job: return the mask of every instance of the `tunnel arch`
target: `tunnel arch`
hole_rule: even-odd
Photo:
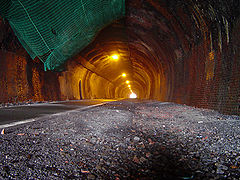
[[[238,114],[240,101],[239,74],[239,19],[240,10],[238,1],[214,0],[201,1],[197,0],[174,0],[170,1],[164,0],[157,1],[151,0],[125,0],[126,16],[105,27],[87,47],[73,57],[66,63],[65,70],[59,73],[44,73],[37,60],[30,63],[28,58],[17,60],[17,56],[27,57],[26,52],[20,48],[12,48],[11,44],[18,44],[14,38],[11,42],[0,36],[1,47],[7,48],[7,53],[1,51],[0,56],[7,61],[1,62],[3,66],[8,66],[7,59],[11,62],[25,62],[34,76],[39,78],[35,85],[31,85],[32,78],[28,78],[28,91],[19,93],[23,99],[29,99],[34,92],[40,95],[35,99],[47,99],[46,94],[63,99],[79,99],[79,80],[82,80],[82,95],[84,99],[99,98],[122,98],[127,96],[129,90],[124,82],[127,78],[131,83],[132,89],[137,93],[139,98],[152,99],[163,101],[170,101],[193,106],[215,109],[222,112]],[[49,94],[47,88],[54,89],[45,83],[51,74],[52,80],[59,88],[58,94]],[[0,94],[7,94],[11,99],[14,94],[5,88]],[[118,54],[120,58],[115,62],[111,60],[111,54]],[[7,87],[8,80],[3,80],[2,86]],[[127,74],[126,79],[121,77],[122,72]],[[9,73],[3,69],[2,77]],[[1,22],[1,28],[8,28]],[[1,32],[13,34],[7,30]],[[31,70],[32,66],[39,67]],[[13,52],[15,57],[9,52]],[[5,102],[7,98],[2,98]]]

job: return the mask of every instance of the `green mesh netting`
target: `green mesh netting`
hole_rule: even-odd
[[[94,38],[99,30],[113,21],[124,16],[125,12],[125,0],[0,0],[0,15],[8,20],[15,33],[23,46],[28,52],[33,59],[37,57],[44,62],[45,69],[53,70],[57,70],[65,61],[88,45]]]

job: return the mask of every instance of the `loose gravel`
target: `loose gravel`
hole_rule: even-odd
[[[122,179],[226,179],[240,180],[240,120],[239,116],[231,116],[223,115],[215,111],[204,109],[200,109],[172,103],[163,103],[155,101],[116,101],[97,107],[83,111],[81,110],[72,111],[61,115],[53,115],[46,119],[46,117],[39,118],[38,121],[4,129],[4,133],[0,134],[0,179],[113,179],[117,180]]]

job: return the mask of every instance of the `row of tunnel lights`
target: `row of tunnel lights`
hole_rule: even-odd
[[[124,81],[126,82],[127,86],[129,89],[129,90],[131,93],[129,97],[132,98],[137,98],[137,95],[133,92],[131,88],[130,81],[128,80]],[[120,58],[119,57],[117,54],[113,54],[115,55],[112,55],[112,59],[116,61]],[[125,78],[127,77],[127,74],[126,73],[122,73],[122,77]]]

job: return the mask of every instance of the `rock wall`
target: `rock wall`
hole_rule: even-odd
[[[226,114],[240,114],[240,74],[239,39],[240,25],[239,27],[240,16],[240,3],[236,1],[215,0],[209,1],[182,1],[176,0],[168,1],[138,0],[132,1],[128,0],[126,5],[127,9],[126,22],[130,47],[130,53],[133,59],[133,68],[139,72],[134,73],[139,77],[139,81],[147,80],[150,91],[144,90],[148,94],[147,98],[156,99],[163,101],[169,101],[198,107],[214,109]]]
[[[44,72],[43,68],[43,64],[38,60],[33,61],[25,50],[21,45],[7,22],[0,18],[0,56],[0,103],[16,103],[26,101],[41,101],[56,100],[60,100],[60,95],[59,84],[58,79],[59,73],[51,72]]]

